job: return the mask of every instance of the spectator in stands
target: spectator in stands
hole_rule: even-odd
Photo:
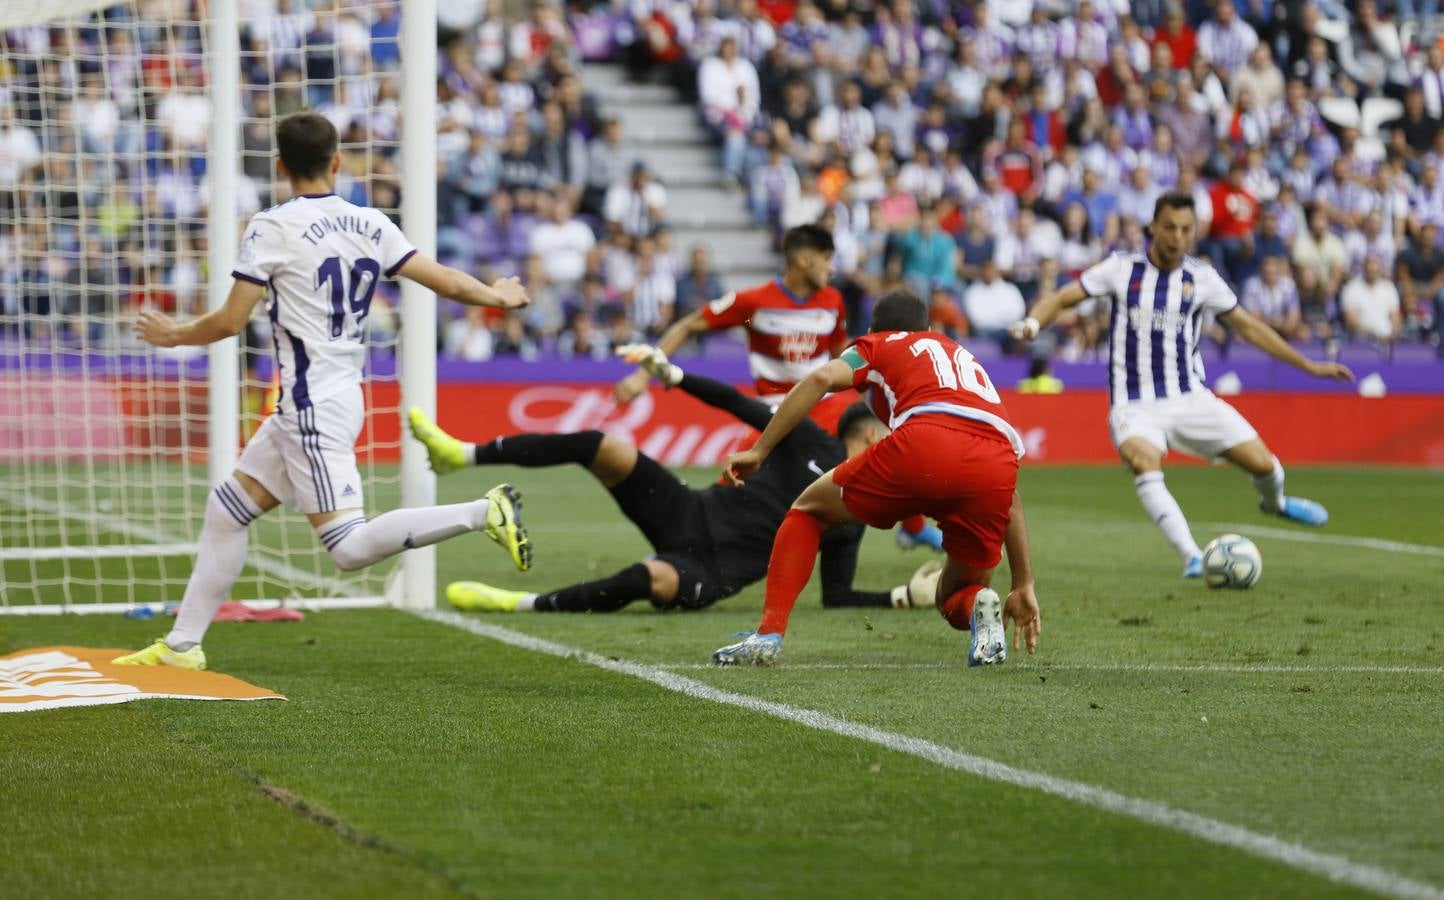
[[[1384,230],[1382,213],[1377,207],[1364,216],[1361,230],[1349,230],[1343,239],[1348,259],[1349,273],[1355,276],[1362,271],[1364,262],[1370,256],[1378,258],[1385,273],[1393,272],[1397,255],[1397,247],[1392,234]]]
[[[984,151],[982,166],[996,170],[1001,185],[1017,197],[1020,203],[1032,203],[1042,190],[1043,163],[1042,154],[1037,145],[1028,138],[1028,124],[1025,119],[1015,118],[1007,125],[1007,136],[1005,140],[991,142]]]
[[[1010,343],[1007,330],[1009,325],[1022,319],[1026,312],[1026,303],[1017,286],[1002,278],[996,260],[990,259],[983,262],[981,278],[968,286],[963,295],[963,309],[968,321],[971,335],[976,339],[996,341],[1004,347]]]
[[[929,328],[956,340],[969,336],[968,322],[960,307],[955,293],[944,285],[934,285],[929,293]]]
[[[587,256],[596,244],[595,235],[585,223],[574,217],[571,198],[562,191],[551,201],[549,220],[539,223],[532,231],[530,237],[530,253],[540,261],[542,273],[564,293],[577,289],[585,273]]]
[[[1299,341],[1308,340],[1309,330],[1302,318],[1298,292],[1294,281],[1287,273],[1287,264],[1281,256],[1269,255],[1262,259],[1258,273],[1246,280],[1240,300],[1245,309],[1261,319],[1289,340]]]
[[[587,148],[586,141],[579,132],[569,129],[561,106],[556,103],[548,103],[542,108],[543,130],[536,146],[542,170],[547,181],[558,188],[567,190],[574,203],[578,202],[588,174]]]
[[[1200,242],[1200,250],[1212,259],[1218,269],[1227,272],[1230,260],[1237,257],[1242,248],[1245,235],[1252,233],[1257,223],[1259,206],[1258,200],[1243,186],[1244,165],[1235,159],[1229,166],[1227,175],[1211,188],[1210,195],[1214,216],[1207,242]]]
[[[822,195],[818,173],[803,173],[799,179],[799,192],[785,198],[778,225],[783,231],[802,225],[815,223],[827,206],[827,199]]]
[[[603,215],[609,227],[635,237],[649,234],[665,219],[666,191],[661,185],[652,179],[651,174],[645,163],[639,161],[633,164],[629,180],[615,183],[607,191],[603,205]]]
[[[928,293],[929,286],[940,286],[949,291],[956,291],[958,284],[957,267],[958,247],[953,238],[939,228],[937,210],[932,207],[925,207],[920,212],[917,226],[899,236],[897,245],[902,267],[902,277],[915,287],[915,292],[921,295]]]
[[[488,309],[481,307],[467,307],[464,315],[454,319],[445,326],[443,350],[445,357],[472,362],[491,360],[495,350],[495,336],[487,321]]]
[[[1059,394],[1063,392],[1064,386],[1063,382],[1052,374],[1050,361],[1048,357],[1039,355],[1032,358],[1029,367],[1029,375],[1018,383],[1017,391],[1022,394]]]
[[[444,200],[450,200],[438,204],[438,213],[446,224],[457,222],[468,215],[481,212],[485,208],[488,198],[494,194],[501,182],[502,170],[501,156],[481,131],[469,132],[465,150],[451,156],[445,168],[444,182],[450,190]]]
[[[717,55],[704,60],[698,72],[698,90],[702,105],[704,121],[723,142],[723,164],[726,175],[737,185],[742,183],[747,146],[747,135],[760,107],[760,89],[757,72],[751,61],[738,55],[738,40],[732,37],[722,39]]]
[[[958,270],[960,278],[965,282],[972,282],[982,277],[983,262],[997,257],[999,249],[993,223],[989,220],[987,208],[977,204],[968,213],[964,231],[956,237],[956,242],[960,251]]]
[[[838,104],[824,107],[813,124],[811,134],[812,143],[831,148],[836,155],[844,158],[872,144],[876,133],[876,125],[872,112],[861,104],[861,88],[855,81],[848,81],[842,85]]]
[[[539,359],[541,355],[541,348],[534,336],[527,329],[522,315],[514,311],[506,314],[499,332],[495,332],[494,347],[494,356],[514,356],[529,362]]]
[[[529,214],[517,212],[511,193],[499,190],[490,197],[485,217],[469,219],[470,231],[475,237],[473,246],[483,254],[481,261],[507,272],[516,272],[522,259],[530,252],[530,236],[536,222]]]
[[[1375,0],[1359,0],[1351,26],[1338,45],[1338,59],[1340,67],[1367,95],[1378,95],[1387,83],[1402,85],[1408,82],[1408,74],[1398,30],[1393,23],[1381,20]]]
[[[677,279],[676,294],[676,317],[680,318],[723,296],[722,283],[712,267],[710,252],[706,244],[698,243],[691,247],[689,264],[685,272]]]
[[[642,238],[637,244],[635,275],[629,301],[629,314],[634,325],[645,333],[649,339],[656,339],[675,319],[676,281],[672,276],[658,268],[655,244],[650,238]]]
[[[1152,182],[1151,171],[1145,166],[1140,164],[1135,166],[1129,173],[1127,182],[1118,193],[1118,214],[1122,220],[1130,220],[1136,223],[1152,222],[1155,203],[1162,190]]]
[[[800,181],[792,159],[786,155],[780,142],[773,140],[768,148],[766,163],[755,167],[752,172],[749,193],[749,202],[754,222],[760,226],[778,222],[783,208],[800,193]]]
[[[622,132],[619,120],[612,118],[602,120],[598,136],[587,145],[587,170],[581,207],[582,211],[594,215],[602,215],[606,196],[612,185],[621,182],[626,176],[627,156],[622,144]]]
[[[915,137],[919,120],[919,112],[908,92],[906,85],[899,81],[888,85],[886,100],[878,105],[873,112],[875,128],[879,131],[885,131],[892,136],[897,156],[908,160],[914,155]]]
[[[1365,260],[1363,272],[1345,285],[1340,297],[1340,312],[1346,329],[1354,336],[1391,348],[1402,332],[1403,320],[1401,299],[1397,287],[1390,281],[1382,277],[1385,271],[1381,260],[1376,256],[1370,256]]]
[[[1184,71],[1177,76],[1174,102],[1157,113],[1158,121],[1169,129],[1181,163],[1197,166],[1202,164],[1214,142],[1214,124],[1208,113],[1198,105],[1192,78]]]
[[[1432,341],[1440,347],[1440,337],[1444,332],[1444,252],[1439,249],[1439,224],[1431,221],[1421,225],[1417,240],[1410,243],[1397,259],[1395,274],[1407,318],[1414,318],[1423,323],[1430,323],[1433,327]]]
[[[1332,333],[1328,324],[1334,305],[1347,273],[1347,254],[1342,240],[1329,229],[1326,211],[1316,206],[1309,212],[1307,229],[1303,230],[1295,240],[1292,250],[1292,258],[1305,321],[1310,325],[1316,336],[1326,338]]]
[[[1236,99],[1246,88],[1252,95],[1261,109],[1270,110],[1283,101],[1285,96],[1285,85],[1283,73],[1275,63],[1269,45],[1260,43],[1250,52],[1248,65],[1234,73],[1230,81],[1230,94]]]
[[[612,348],[604,333],[598,328],[591,315],[586,310],[578,309],[569,314],[567,328],[561,332],[557,344],[557,352],[563,359],[586,358],[599,362],[611,359]]]

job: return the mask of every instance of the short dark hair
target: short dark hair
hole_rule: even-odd
[[[845,440],[865,428],[875,423],[881,425],[881,421],[866,402],[859,401],[848,406],[840,416],[836,428],[836,434],[839,439]]]
[[[784,233],[781,244],[784,259],[790,259],[795,252],[808,250],[829,253],[834,252],[834,243],[831,231],[814,224],[809,224],[792,227]]]
[[[876,302],[873,309],[871,331],[875,333],[897,331],[909,332],[926,330],[928,325],[928,306],[908,289],[896,289],[886,294]]]
[[[1195,203],[1192,194],[1179,191],[1170,191],[1159,196],[1155,203],[1153,217],[1155,221],[1165,209],[1187,209],[1196,213]]]
[[[283,118],[276,130],[276,140],[281,160],[290,178],[305,179],[319,177],[327,173],[332,159],[337,152],[338,136],[335,126],[325,117],[312,111],[300,111]]]

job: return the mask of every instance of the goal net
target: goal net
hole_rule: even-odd
[[[207,348],[156,350],[136,341],[130,330],[140,308],[160,309],[181,317],[197,316],[225,299],[240,228],[252,213],[288,199],[287,186],[274,172],[273,119],[304,107],[320,111],[339,127],[343,165],[336,193],[399,219],[403,174],[401,147],[403,69],[397,0],[255,0],[238,4],[199,0],[18,0],[0,5],[0,611],[96,610],[181,600],[209,492],[277,399],[269,323],[262,305],[240,338]],[[303,516],[280,508],[251,527],[249,564],[232,595],[237,600],[379,602],[404,566],[429,565],[432,557],[418,553],[356,573],[338,573]],[[368,515],[401,504],[402,486],[397,290],[388,282],[375,295],[368,320],[367,422],[358,445]],[[419,156],[410,162],[423,166],[434,192],[434,163]],[[430,104],[415,115],[435,116]]]

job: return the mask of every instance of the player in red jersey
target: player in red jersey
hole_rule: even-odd
[[[715,664],[768,664],[776,659],[793,603],[811,575],[824,530],[858,520],[874,527],[889,527],[905,516],[925,514],[940,522],[947,558],[934,600],[952,627],[971,631],[968,665],[1002,664],[1006,657],[1004,617],[1014,620],[1014,649],[1025,639],[1032,654],[1041,628],[1021,501],[1016,490],[1018,463],[1024,449],[986,372],[964,348],[942,335],[927,331],[927,307],[908,291],[893,291],[875,306],[872,331],[835,359],[812,373],[787,395],[753,448],[730,455],[726,475],[738,483],[757,471],[770,452],[804,417],[824,394],[851,386],[868,390],[871,404],[893,432],[863,453],[818,478],[795,502],[777,532],[769,564],[763,618],[757,631],[713,654]],[[988,586],[1006,545],[1012,574],[1012,588],[1004,605]]]
[[[829,285],[833,272],[833,239],[827,230],[815,225],[803,225],[787,230],[781,243],[786,266],[781,277],[715,300],[676,321],[661,337],[656,346],[670,358],[690,338],[712,330],[746,327],[748,333],[749,366],[759,398],[775,407],[796,383],[839,353],[847,344],[845,304],[839,292]],[[647,390],[650,376],[640,369],[617,384],[613,392],[618,401],[626,403]],[[844,397],[831,422],[817,421],[827,431],[851,399]]]
[[[831,286],[834,247],[831,232],[817,225],[800,225],[786,231],[781,242],[785,265],[782,277],[717,299],[676,321],[660,338],[656,346],[669,358],[690,339],[707,331],[743,327],[748,332],[749,366],[759,398],[775,408],[796,384],[831,360],[847,345],[846,310],[841,294]],[[825,398],[810,411],[810,419],[832,434],[843,411],[855,400],[851,391],[840,391]],[[906,549],[922,543],[939,550],[941,535],[920,516],[905,521],[897,543]],[[649,375],[640,369],[614,386],[614,397],[625,404],[648,389]]]

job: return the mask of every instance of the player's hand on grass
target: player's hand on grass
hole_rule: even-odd
[[[1035,653],[1038,638],[1041,632],[1041,622],[1039,606],[1032,582],[1015,587],[1008,595],[1004,604],[1003,618],[1005,630],[1011,620],[1013,627],[1013,635],[1012,646],[1015,651],[1020,649],[1025,639],[1029,655]]]
[[[753,449],[732,453],[727,458],[724,465],[724,475],[729,483],[735,486],[740,486],[753,474],[759,469],[765,457]]]
[[[518,277],[513,276],[499,279],[489,287],[497,296],[498,301],[497,306],[504,309],[512,309],[527,306],[531,301]]]
[[[660,348],[647,344],[624,344],[615,349],[615,354],[630,363],[639,366],[646,372],[671,388],[679,383],[683,373],[679,367],[669,362],[667,356]]]
[[[135,335],[144,342],[158,347],[173,347],[178,345],[180,326],[172,317],[155,310],[142,309],[134,328]]]
[[[619,403],[624,405],[646,392],[650,376],[646,371],[637,371],[617,382],[613,389],[613,398]]]
[[[1008,328],[1008,333],[1013,339],[1021,341],[1030,341],[1037,337],[1040,331],[1040,324],[1035,318],[1029,317],[1012,324]]]
[[[1355,381],[1354,373],[1345,365],[1335,362],[1320,362],[1310,361],[1308,368],[1308,373],[1316,377],[1325,378],[1351,383]]]

